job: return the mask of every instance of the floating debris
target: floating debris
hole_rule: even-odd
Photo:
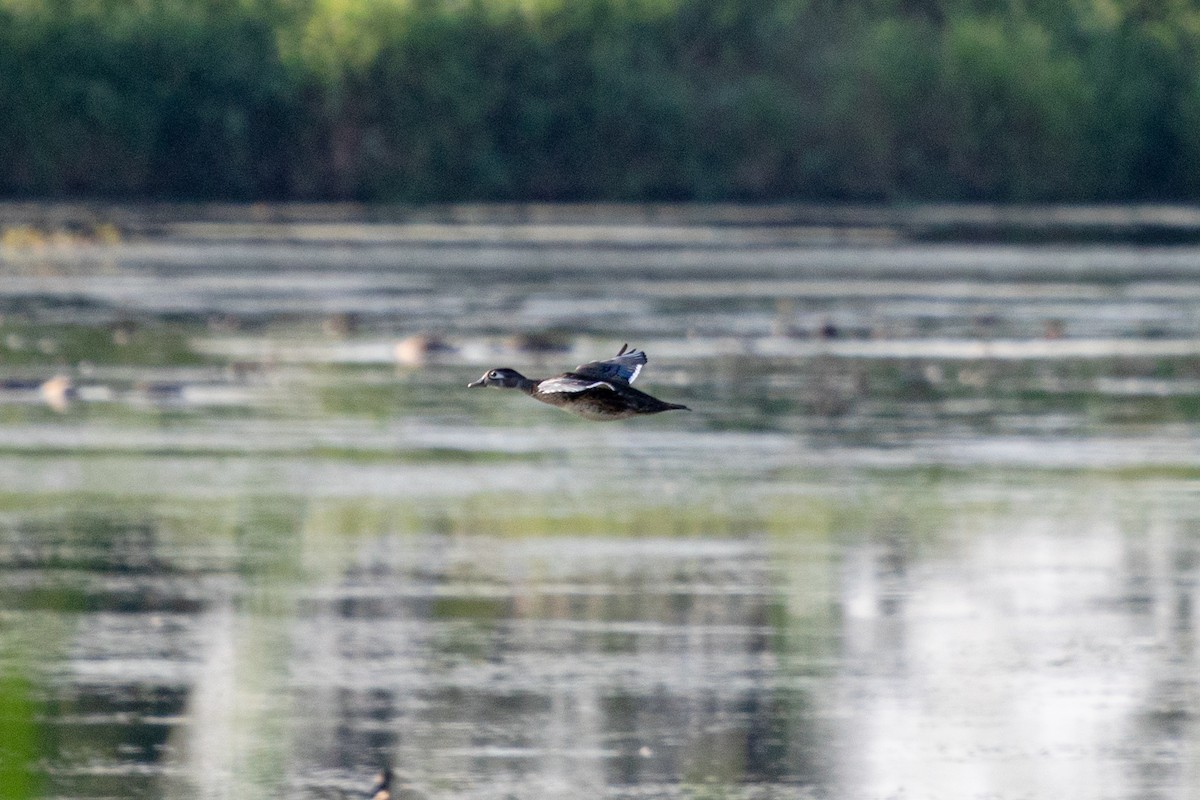
[[[77,398],[78,392],[71,378],[65,375],[58,375],[42,383],[40,387],[40,394],[47,406],[59,413],[63,413],[67,411],[72,401]]]
[[[434,334],[420,333],[408,336],[395,343],[393,350],[395,361],[399,364],[405,366],[419,366],[455,353],[457,349],[446,340]]]

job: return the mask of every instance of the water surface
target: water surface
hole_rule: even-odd
[[[1195,312],[1198,251],[1183,247],[934,244],[685,219],[631,225],[544,223],[209,228],[185,220],[157,237],[102,244],[79,241],[5,252],[0,287],[0,612],[11,758],[28,760],[41,797],[360,797],[386,762],[425,798],[1189,798],[1195,785],[1197,692],[1193,610],[1200,560],[1200,317]],[[465,389],[486,367],[509,365],[540,377],[610,353],[627,341],[651,354],[638,386],[695,410],[612,424],[589,423],[515,395]]]

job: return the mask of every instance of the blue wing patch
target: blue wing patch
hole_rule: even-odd
[[[647,356],[643,351],[636,349],[627,351],[628,345],[624,345],[615,357],[607,360],[591,362],[578,366],[574,371],[575,375],[602,380],[619,380],[630,384],[634,381],[647,361]]]

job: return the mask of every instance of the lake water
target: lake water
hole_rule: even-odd
[[[1200,675],[1196,605],[1200,573],[1200,248],[917,243],[884,232],[645,216],[635,219],[567,218],[300,224],[177,219],[146,236],[6,236],[0,287],[0,743],[0,796],[72,798],[361,798],[385,763],[420,797],[489,800],[564,798],[988,798],[1191,798],[1200,786]],[[650,354],[637,386],[693,410],[613,423],[590,423],[516,394],[464,388],[490,366],[510,366],[540,377],[613,353],[626,341]]]

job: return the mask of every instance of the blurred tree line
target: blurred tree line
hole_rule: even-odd
[[[897,200],[1092,201],[1195,199],[1200,192],[1200,4],[1192,0],[333,0],[0,0],[0,194],[53,198],[72,195],[148,198],[440,200]]]

